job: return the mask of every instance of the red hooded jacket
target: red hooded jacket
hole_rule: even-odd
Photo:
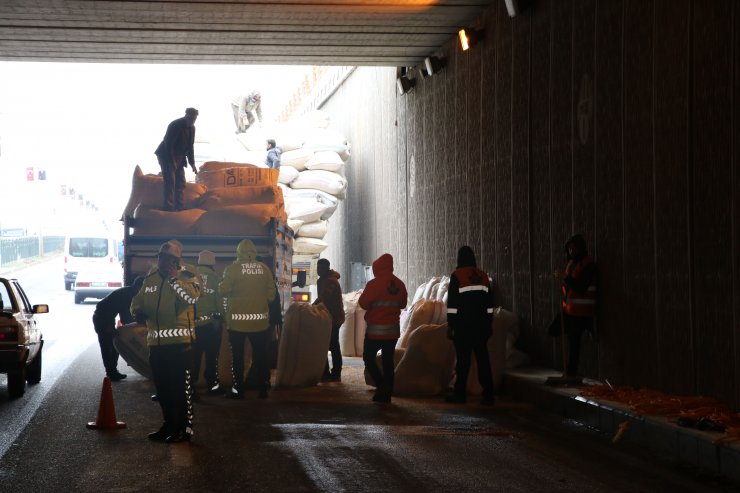
[[[404,283],[393,274],[393,257],[389,254],[382,254],[372,265],[374,279],[368,282],[358,301],[359,306],[366,310],[365,319],[367,323],[366,335],[368,339],[381,340],[398,339],[400,335],[400,311],[407,306],[408,294]]]

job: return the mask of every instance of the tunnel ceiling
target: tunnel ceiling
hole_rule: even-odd
[[[256,1],[252,0],[200,0],[115,1],[97,0],[0,0],[0,60],[32,61],[173,63],[382,65],[386,66],[410,66],[430,55],[482,12],[491,0],[447,0],[433,1],[411,0],[329,0],[325,1],[291,0]]]

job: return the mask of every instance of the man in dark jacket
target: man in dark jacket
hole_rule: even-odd
[[[471,361],[471,352],[475,354],[478,367],[478,377],[483,390],[481,404],[493,405],[493,383],[487,346],[487,342],[492,333],[492,322],[494,303],[492,286],[486,273],[476,267],[476,260],[473,250],[468,246],[462,246],[458,252],[457,267],[450,277],[447,308],[448,336],[453,340],[456,353],[456,378],[453,394],[447,397],[447,402],[458,403],[466,402],[466,387]]]
[[[326,307],[330,314],[332,319],[332,329],[329,348],[331,353],[332,365],[331,373],[329,370],[328,360],[324,371],[323,380],[328,381],[341,381],[342,357],[339,341],[339,330],[345,319],[341,287],[339,283],[340,274],[330,268],[330,260],[323,258],[318,260],[317,265],[317,270],[319,277],[317,281],[317,287],[318,297],[313,304],[322,304]]]
[[[195,129],[194,124],[198,116],[198,111],[194,108],[187,108],[184,117],[174,120],[168,125],[165,136],[155,151],[162,173],[164,184],[164,203],[163,208],[168,211],[183,210],[184,206],[185,174],[184,170],[188,161],[194,173],[197,173],[194,156],[194,147]]]
[[[276,141],[270,138],[267,142],[267,150],[266,163],[269,168],[279,170],[280,168],[280,161],[282,150],[281,148],[276,146]]]
[[[123,325],[135,321],[130,312],[131,301],[143,284],[143,277],[137,277],[131,286],[122,287],[114,291],[97,303],[92,319],[95,332],[97,333],[103,361],[107,376],[113,381],[120,381],[128,376],[117,371],[119,355],[112,342],[115,334],[115,320],[117,315]]]
[[[593,332],[596,301],[596,286],[597,274],[595,262],[588,254],[586,239],[581,235],[575,235],[567,241],[565,247],[567,262],[564,271],[556,270],[554,276],[561,281],[561,312],[553,321],[548,330],[549,336],[559,337],[564,332],[568,339],[568,347],[567,364],[565,368],[565,377],[573,377],[577,374],[580,356],[581,337],[584,331]]]

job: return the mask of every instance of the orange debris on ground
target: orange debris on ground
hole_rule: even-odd
[[[674,421],[680,425],[708,431],[724,432],[723,436],[714,441],[715,444],[726,443],[740,440],[740,413],[733,413],[729,407],[711,398],[696,396],[676,396],[649,389],[637,389],[630,387],[613,387],[609,385],[589,385],[581,389],[582,396],[622,403],[627,405],[638,416],[662,416]],[[617,441],[626,428],[621,426],[614,441]]]

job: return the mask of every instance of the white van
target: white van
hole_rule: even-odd
[[[64,251],[64,282],[66,290],[71,290],[74,285],[77,274],[81,269],[90,270],[98,266],[108,267],[105,265],[118,263],[118,251],[117,242],[112,238],[104,234],[80,234],[67,236],[65,240]]]

